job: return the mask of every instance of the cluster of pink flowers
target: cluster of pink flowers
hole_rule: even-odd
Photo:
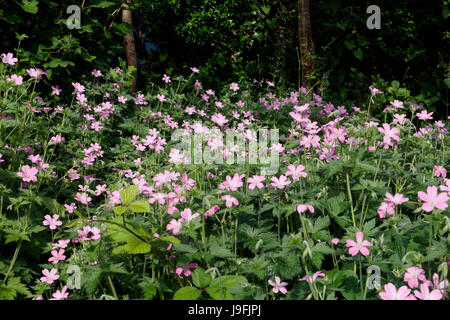
[[[388,283],[384,285],[384,291],[379,293],[381,299],[386,300],[441,300],[444,295],[448,297],[446,290],[449,284],[448,280],[444,280],[440,281],[438,273],[433,274],[432,281],[427,280],[425,276],[425,270],[414,266],[406,269],[403,280],[407,282],[408,286],[404,285],[397,290],[394,284]],[[420,290],[414,290],[414,294],[411,294],[411,289],[415,288],[420,288]]]
[[[385,201],[381,203],[380,207],[377,209],[377,213],[378,213],[380,218],[385,218],[387,212],[390,216],[394,214],[395,208],[396,206],[406,202],[410,199],[404,197],[403,194],[396,193],[394,196],[388,192],[387,192],[385,196]]]
[[[149,129],[149,133],[148,134],[145,138],[141,138],[137,135],[133,135],[131,142],[136,148],[136,150],[141,151],[146,151],[147,148],[152,149],[159,153],[164,150],[164,145],[168,144],[167,143],[166,140],[160,137],[159,136],[159,131],[155,129]]]

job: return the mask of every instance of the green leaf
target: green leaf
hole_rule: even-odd
[[[150,252],[151,248],[150,244],[146,243],[139,239],[134,236],[130,236],[132,237],[127,238],[127,242],[129,249],[129,253],[134,254],[142,254]]]
[[[133,185],[121,191],[120,192],[120,198],[123,205],[127,205],[131,203],[130,202],[134,200],[137,195],[138,191],[138,187],[137,185]]]
[[[133,202],[129,205],[129,209],[134,212],[137,213],[146,212],[150,212],[150,208],[149,204],[147,200],[138,200]]]
[[[213,280],[208,288],[206,288],[206,292],[215,300],[231,300],[234,298],[229,290],[237,287],[241,287],[245,283],[247,283],[247,279],[242,276],[229,275],[225,275],[227,276],[222,276],[217,278]]]
[[[160,237],[155,239],[154,241],[160,241],[169,242],[177,245],[180,244],[180,240],[177,238],[173,236],[163,236],[165,237]]]
[[[127,253],[129,253],[129,248],[128,244],[125,244],[114,248],[112,251],[112,255],[117,255]]]
[[[185,287],[181,288],[176,292],[175,293],[173,297],[173,300],[197,300],[200,295],[201,295],[201,291],[195,287],[189,286],[190,287]]]
[[[117,206],[113,208],[113,210],[116,214],[120,215],[124,213],[127,209],[127,207],[121,206]]]
[[[192,278],[194,285],[200,288],[204,288],[208,286],[211,282],[212,281],[212,277],[207,273],[206,273],[204,269],[200,267],[197,267],[192,274]]]
[[[107,1],[100,1],[102,2],[92,4],[88,7],[97,8],[105,8],[110,7],[116,5],[116,3],[115,2]]]
[[[22,7],[24,11],[34,14],[36,14],[38,11],[38,6],[39,2],[36,0],[22,0],[22,2],[21,7]]]
[[[359,48],[357,49],[352,51],[353,55],[359,60],[362,61],[363,57],[363,52],[361,48]]]

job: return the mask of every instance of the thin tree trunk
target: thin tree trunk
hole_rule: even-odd
[[[299,46],[300,52],[301,74],[301,85],[306,88],[309,89],[311,85],[311,81],[308,77],[314,72],[315,62],[313,58],[314,52],[314,46],[312,38],[310,19],[309,0],[298,0],[298,24]]]
[[[136,68],[137,72],[137,57],[136,49],[133,32],[125,35],[124,38],[125,50],[126,48],[127,63],[128,67],[132,66]],[[132,18],[132,12],[128,6],[133,0],[127,0],[123,7],[122,14],[122,21],[131,25],[133,25]],[[137,73],[136,73],[134,78],[132,82],[131,93],[135,93],[136,89]]]

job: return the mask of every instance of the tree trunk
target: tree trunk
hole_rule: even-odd
[[[137,73],[137,56],[136,49],[133,32],[125,35],[124,38],[125,50],[126,48],[127,63],[128,67],[132,66],[136,68],[136,73],[134,78],[132,81],[131,93],[135,93],[136,89]],[[122,14],[122,22],[128,23],[132,26],[133,25],[132,18],[132,12],[128,6],[133,0],[127,0],[123,7]]]
[[[310,19],[309,0],[298,0],[298,29],[299,41],[301,72],[301,86],[309,89],[311,85],[311,81],[309,77],[314,72],[315,62],[313,57],[314,53],[314,46],[312,38]]]

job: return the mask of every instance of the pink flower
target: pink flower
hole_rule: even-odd
[[[167,101],[165,97],[165,95],[159,94],[157,94],[156,98],[161,102]]]
[[[448,197],[447,193],[442,193],[438,194],[438,190],[437,187],[433,186],[428,186],[427,189],[427,193],[420,191],[418,192],[418,196],[421,200],[425,202],[422,206],[422,209],[427,212],[430,212],[434,210],[434,208],[444,210],[448,207],[447,200],[448,202]]]
[[[85,241],[89,241],[98,240],[101,238],[100,231],[97,227],[90,228],[92,227],[88,226],[84,226],[82,230],[77,230],[79,236],[78,238]]]
[[[426,271],[422,269],[417,267],[411,267],[407,268],[405,273],[404,276],[404,281],[407,281],[410,288],[417,288],[419,283],[419,280],[424,281],[426,281],[425,272]]]
[[[74,211],[77,207],[75,204],[76,203],[71,203],[70,205],[64,204],[64,206],[67,212],[69,213],[73,213]]]
[[[433,169],[433,175],[436,177],[438,177],[443,176],[441,177],[446,178],[447,170],[442,166],[434,166]]]
[[[389,124],[385,123],[383,124],[383,128],[378,128],[378,130],[379,132],[384,134],[384,136],[383,140],[385,144],[391,146],[393,145],[391,139],[396,141],[398,142],[400,138],[399,137],[397,134],[400,132],[398,128],[395,128],[395,127],[391,129]]]
[[[238,91],[239,89],[239,87],[237,83],[233,83],[230,85],[230,89],[234,91]]]
[[[204,212],[205,219],[206,218],[209,216],[211,216],[215,214],[215,212],[219,210],[221,208],[217,205],[214,206],[208,210]]]
[[[37,79],[41,79],[42,77],[42,75],[46,75],[46,72],[45,72],[39,68],[30,68],[32,69],[27,69],[26,71],[29,75],[31,77]]]
[[[11,65],[15,65],[16,62],[18,62],[18,59],[13,57],[13,53],[8,53],[6,54],[2,53],[1,55],[2,61],[3,63]]]
[[[84,192],[82,193],[77,192],[75,199],[77,201],[83,204],[88,205],[92,199],[92,198],[88,196],[88,194]]]
[[[337,245],[339,242],[340,241],[339,238],[334,238],[331,240],[331,244],[332,243],[335,245]]]
[[[52,137],[49,142],[50,146],[51,145],[55,144],[54,145],[62,143],[65,139],[65,138],[58,134],[57,135]]]
[[[182,227],[181,219],[177,220],[176,219],[172,219],[166,227],[166,230],[172,230],[172,233],[175,234],[179,233]]]
[[[60,221],[58,221],[59,215],[55,214],[54,214],[52,218],[50,215],[46,215],[44,218],[46,219],[43,221],[43,225],[48,226],[51,230],[55,230],[57,226],[61,226],[62,224],[62,222]]]
[[[181,219],[180,217],[179,221],[188,221],[188,222],[199,216],[199,213],[192,214],[192,213],[191,209],[187,208],[180,213],[181,215]]]
[[[441,300],[443,295],[442,294],[439,289],[435,289],[430,292],[429,286],[425,283],[420,284],[420,291],[416,290],[415,289],[414,294],[418,299],[423,300]]]
[[[51,284],[60,277],[56,274],[58,269],[54,268],[49,271],[48,269],[43,269],[42,272],[44,276],[40,278],[40,281],[43,282],[48,282],[46,283]]]
[[[403,194],[396,193],[393,197],[388,191],[385,196],[385,201],[388,202],[393,203],[391,204],[398,205],[406,202],[410,199],[403,197]]]
[[[306,178],[307,174],[308,173],[304,172],[305,168],[303,165],[300,165],[296,167],[294,164],[290,164],[288,167],[289,170],[286,172],[286,176],[288,176],[292,175],[293,180],[295,181],[299,180],[300,177]]]
[[[268,282],[272,287],[273,285],[273,292],[276,293],[280,292],[284,294],[285,294],[287,293],[287,289],[285,287],[289,284],[286,282],[280,282],[280,278],[277,276],[275,276],[275,282],[271,281],[273,280],[268,280]]]
[[[307,210],[308,210],[312,213],[314,213],[314,207],[310,205],[306,205],[302,204],[301,205],[297,205],[296,208],[297,212],[300,214],[306,211]]]
[[[63,300],[67,298],[69,294],[69,293],[65,291],[67,291],[67,286],[64,286],[62,290],[58,290],[54,293],[51,295],[54,297],[49,300]]]
[[[259,189],[263,188],[264,186],[262,182],[265,181],[266,177],[264,176],[260,176],[254,175],[254,176],[247,179],[247,183],[249,183],[248,188],[251,190],[255,189],[256,186]]]
[[[349,247],[349,254],[353,256],[355,256],[359,251],[362,255],[367,256],[369,255],[369,250],[366,248],[373,245],[368,240],[363,240],[363,232],[357,232],[356,235],[356,243],[354,240],[348,239],[346,242],[346,247]]]
[[[201,71],[199,69],[195,67],[192,67],[190,68],[193,73],[198,73]]]
[[[170,83],[171,81],[170,77],[165,74],[164,74],[162,78],[162,80],[166,83]]]
[[[66,256],[64,254],[65,250],[63,249],[58,250],[60,251],[54,250],[51,251],[52,257],[49,258],[48,261],[54,263],[52,264],[56,264],[60,261],[64,261],[66,258]]]
[[[36,174],[38,173],[38,169],[33,167],[34,168],[31,168],[27,165],[23,166],[22,167],[22,172],[18,172],[17,175],[22,178],[23,181],[26,182],[32,181],[37,182],[37,179]]]
[[[383,92],[379,90],[380,89],[369,87],[370,90],[372,95],[380,94]]]
[[[127,102],[127,98],[123,96],[119,96],[118,99],[118,100],[120,103],[125,104]]]
[[[238,200],[236,198],[229,195],[225,195],[221,197],[221,201],[222,200],[226,201],[226,207],[228,208],[232,207],[232,205],[238,206],[239,204]]]
[[[14,82],[16,86],[20,86],[23,82],[23,78],[22,76],[18,76],[14,74],[7,78],[7,81],[12,82]]]
[[[426,283],[434,289],[436,289],[440,291],[442,293],[448,298],[448,294],[446,290],[449,285],[449,281],[447,280],[446,279],[440,282],[439,279],[439,275],[436,273],[434,273],[432,277],[433,281],[434,282],[428,281],[424,283]]]
[[[91,73],[93,75],[95,76],[93,77],[98,77],[102,76],[102,74],[100,70],[98,70],[94,69]]]
[[[412,295],[410,295],[411,289],[410,289],[406,286],[404,286],[400,287],[398,291],[392,283],[389,283],[384,285],[384,292],[380,292],[379,294],[382,300],[416,300],[416,298]]]
[[[425,110],[421,111],[422,112],[416,114],[420,120],[432,120],[433,118],[432,116],[433,112],[428,113],[426,110]]]
[[[243,182],[242,181],[243,177],[245,177],[245,174],[240,175],[237,173],[235,173],[232,179],[228,174],[226,177],[226,181],[220,184],[219,188],[220,190],[235,191],[239,188],[243,186]]]
[[[270,184],[271,186],[279,189],[283,189],[292,182],[286,178],[288,177],[281,175],[280,178],[274,177],[271,178],[272,183]]]
[[[60,248],[62,249],[66,248],[68,244],[71,241],[69,240],[58,240],[58,243],[53,243],[52,245],[52,249],[56,249]]]
[[[306,275],[298,280],[302,281],[306,281],[310,283],[314,283],[319,276],[324,277],[325,277],[325,274],[322,272],[320,271],[316,271],[312,276],[308,276]]]
[[[394,213],[395,205],[391,202],[382,202],[380,206],[377,210],[378,215],[379,213],[380,218],[385,218],[387,212],[389,215],[393,215]]]
[[[183,276],[183,275],[187,277],[191,275],[191,269],[194,269],[198,267],[198,265],[197,263],[193,263],[189,262],[182,266],[178,266],[175,271],[182,280]]]

